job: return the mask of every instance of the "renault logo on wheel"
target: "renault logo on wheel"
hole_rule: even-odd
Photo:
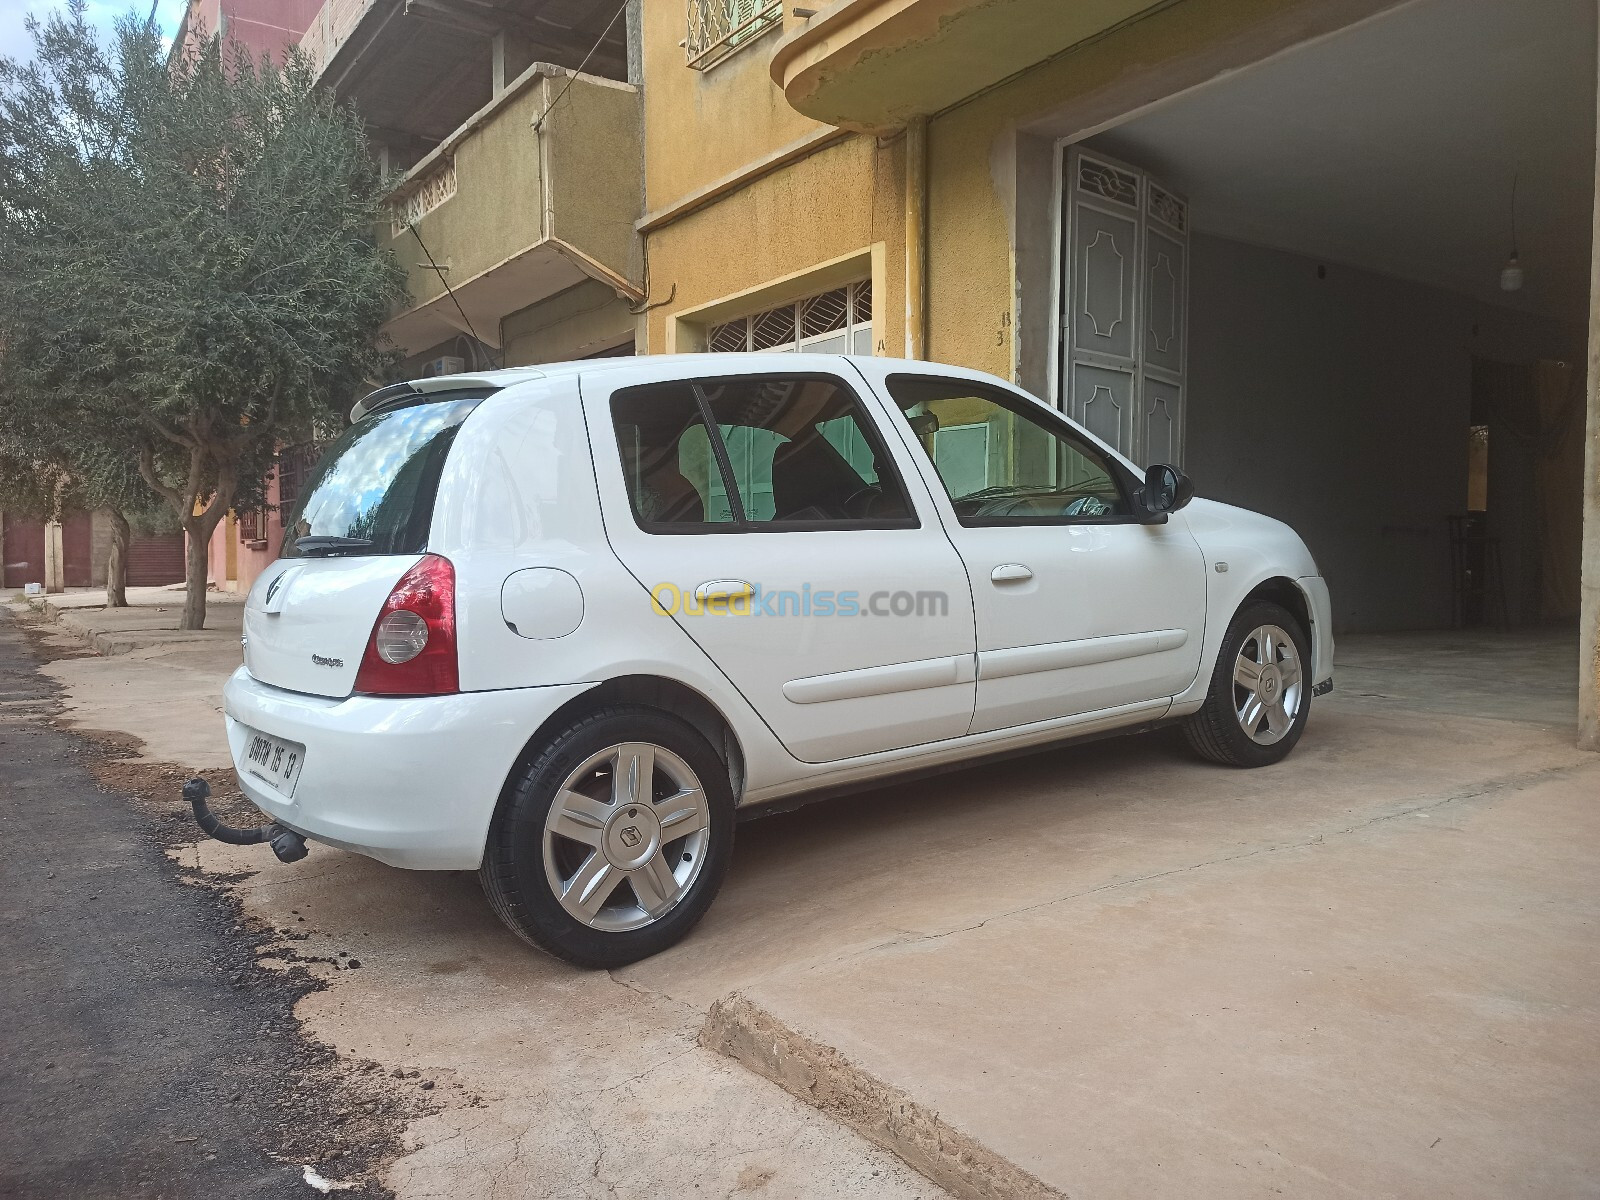
[[[635,847],[641,842],[641,836],[637,827],[630,825],[621,829],[619,835],[622,842],[630,849]]]

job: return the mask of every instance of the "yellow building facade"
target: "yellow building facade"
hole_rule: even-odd
[[[987,369],[1061,408],[1138,461],[1182,464],[1204,494],[1283,517],[1303,533],[1333,584],[1339,630],[1434,628],[1467,620],[1451,530],[1472,521],[1505,549],[1501,605],[1512,623],[1574,619],[1583,592],[1582,728],[1600,739],[1600,444],[1590,432],[1587,465],[1529,457],[1513,417],[1492,394],[1493,367],[1509,367],[1531,397],[1544,379],[1579,379],[1590,362],[1589,429],[1597,425],[1592,259],[1597,19],[1593,0],[1544,0],[1532,7],[1471,0],[842,0],[814,7],[747,0],[639,0],[644,143],[643,286],[638,351],[841,348]],[[1530,496],[1576,508],[1585,494],[1590,530],[1582,554],[1566,524],[1532,514]],[[1468,490],[1469,439],[1489,429],[1488,489]],[[852,287],[868,288],[870,339],[856,323]]]
[[[778,312],[740,348],[775,349],[788,328],[780,310],[796,306],[794,346],[839,333],[838,292],[845,292],[844,322],[849,346],[885,355],[906,353],[906,207],[907,140],[903,131],[881,137],[838,129],[795,112],[769,75],[771,55],[784,31],[781,6],[767,6],[746,39],[713,63],[692,64],[684,33],[690,16],[681,0],[645,0],[641,20],[645,105],[643,238],[648,288],[637,341],[641,353],[680,352],[713,348],[712,334],[720,330],[732,349],[732,322]],[[808,336],[806,302],[831,293],[835,303],[817,305]]]

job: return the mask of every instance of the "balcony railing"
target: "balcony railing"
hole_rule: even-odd
[[[768,31],[781,26],[783,7],[781,0],[688,0],[688,32],[685,44],[689,66],[699,70],[705,70]]]
[[[391,236],[398,239],[413,225],[457,193],[457,177],[453,159],[446,159],[430,169],[422,176],[411,181],[390,199]]]

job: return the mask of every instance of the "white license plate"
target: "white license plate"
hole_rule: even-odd
[[[305,746],[268,735],[246,727],[243,766],[249,774],[265,782],[286,797],[292,797],[302,768],[305,755]]]

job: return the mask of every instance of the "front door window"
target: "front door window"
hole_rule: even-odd
[[[1106,455],[1090,443],[1030,411],[1025,403],[999,390],[955,380],[892,376],[887,383],[894,399],[935,468],[962,525],[1059,523],[1127,519],[1133,511]]]

